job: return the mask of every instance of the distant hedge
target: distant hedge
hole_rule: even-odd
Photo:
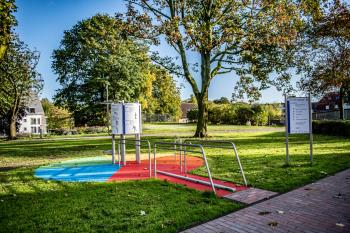
[[[350,137],[350,121],[313,121],[313,133],[326,134],[330,135],[334,135],[341,136]]]

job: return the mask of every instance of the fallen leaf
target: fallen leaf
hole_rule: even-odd
[[[336,226],[340,227],[344,227],[345,225],[341,223],[336,223]]]
[[[275,221],[272,221],[267,224],[270,226],[277,226],[279,224]]]
[[[257,213],[260,215],[266,215],[272,213],[268,211],[262,211]]]
[[[140,214],[141,216],[146,215],[146,212],[142,210],[141,209]]]

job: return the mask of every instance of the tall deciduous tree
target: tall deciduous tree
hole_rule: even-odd
[[[107,93],[106,88],[108,88],[108,100],[117,101],[133,101],[137,100],[145,86],[148,73],[148,68],[150,60],[147,54],[148,48],[144,44],[131,39],[128,35],[127,25],[117,16],[115,18],[105,15],[97,15],[79,22],[71,29],[65,32],[59,48],[53,52],[53,59],[52,68],[58,76],[58,81],[62,86],[58,91],[54,99],[57,104],[66,108],[72,113],[77,126],[88,124],[89,125],[104,125],[106,121],[106,114],[105,105],[100,103],[107,100]]]
[[[11,38],[11,27],[15,25],[16,24],[16,20],[12,14],[16,11],[16,7],[14,3],[14,0],[0,0],[0,61],[2,60],[9,45]]]
[[[69,111],[66,109],[56,106],[47,99],[46,98],[41,101],[43,109],[47,118],[47,126],[48,130],[67,129],[69,129],[73,127],[73,120]]]
[[[350,96],[350,11],[347,5],[337,0],[334,0],[326,11],[323,17],[314,22],[306,37],[314,42],[307,55],[311,58],[307,60],[310,65],[306,67],[306,77],[301,80],[300,84],[302,89],[310,92],[317,96],[323,95],[327,92],[335,90],[340,93],[340,119],[344,119],[344,112],[343,105],[345,96]]]
[[[6,131],[10,139],[14,139],[16,136],[16,122],[21,116],[24,108],[32,93],[39,91],[42,86],[42,82],[41,75],[35,70],[39,59],[39,53],[36,51],[32,51],[22,42],[15,36],[13,36],[4,58],[0,65],[0,117],[5,118],[7,122],[7,127]]]
[[[269,79],[269,74],[274,71],[281,74],[289,68],[293,46],[299,30],[303,25],[303,21],[310,12],[316,15],[318,11],[318,1],[308,0],[295,1],[289,0],[280,1],[248,0],[243,1],[229,0],[129,0],[128,21],[141,31],[140,35],[152,39],[163,37],[181,59],[181,66],[177,67],[175,63],[170,62],[169,57],[158,58],[154,55],[154,60],[163,66],[186,79],[192,88],[198,104],[198,118],[195,136],[202,137],[207,136],[208,108],[208,89],[213,78],[222,74],[234,72],[240,76],[239,87],[249,94],[256,95],[260,90],[277,81]],[[196,81],[196,76],[192,70],[199,70],[200,81]],[[191,64],[192,57],[198,57],[199,63]],[[139,13],[138,8],[144,12]],[[287,78],[284,74],[281,78]],[[260,86],[255,87],[258,82]],[[238,95],[243,93],[237,91]]]

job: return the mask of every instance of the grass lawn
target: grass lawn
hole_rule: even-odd
[[[110,140],[105,138],[59,140],[23,140],[11,142],[0,141],[0,232],[54,232],[71,231],[75,232],[90,231],[125,232],[174,232],[185,228],[190,225],[202,222],[241,208],[242,206],[216,197],[209,193],[202,193],[162,181],[154,180],[114,183],[71,183],[39,180],[33,176],[33,170],[40,165],[73,158],[102,155],[102,151],[110,148]],[[221,130],[210,130],[211,139],[229,140],[235,142],[244,168],[248,183],[253,186],[279,192],[287,191],[350,167],[350,140],[345,138],[315,135],[314,162],[311,166],[308,159],[309,146],[306,135],[293,135],[290,139],[290,166],[284,166],[285,158],[284,134],[275,130],[262,131],[262,128],[244,126],[243,132],[236,128],[238,132],[231,132],[228,126],[220,126]],[[207,148],[206,151],[213,176],[230,181],[242,182],[231,150]],[[148,137],[151,142],[175,139],[171,137]],[[150,125],[154,133],[166,131],[162,125],[157,132],[158,124]],[[201,167],[193,173],[205,175],[205,170]],[[176,125],[168,126],[172,132],[176,130]],[[186,125],[187,129],[194,126]]]

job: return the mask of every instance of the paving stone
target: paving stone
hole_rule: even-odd
[[[249,189],[226,195],[226,196],[223,197],[225,198],[243,203],[247,204],[251,204],[259,201],[267,199],[278,194],[278,193],[260,189],[256,188],[249,188]]]

